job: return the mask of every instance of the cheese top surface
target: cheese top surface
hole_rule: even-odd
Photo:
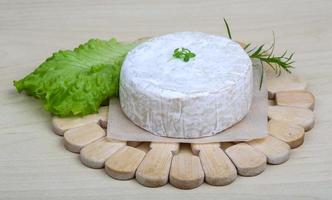
[[[224,37],[196,32],[179,32],[157,37],[141,44],[129,52],[122,66],[120,78],[120,103],[123,111],[129,119],[137,125],[157,135],[170,137],[185,138],[195,138],[213,135],[231,126],[239,121],[248,113],[252,98],[252,64],[249,57],[239,44]],[[187,62],[173,57],[174,49],[182,47],[188,49],[196,55]]]
[[[161,89],[180,94],[191,94],[205,92],[212,92],[219,91],[225,87],[236,84],[244,73],[250,70],[251,65],[251,61],[245,51],[235,42],[224,37],[194,32],[180,32],[159,37],[151,40],[140,45],[128,54],[122,69],[126,73],[131,74],[129,81],[139,82],[140,89],[149,90]],[[182,47],[186,48],[197,55],[187,62],[172,57],[174,50]]]

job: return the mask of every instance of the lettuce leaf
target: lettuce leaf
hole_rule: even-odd
[[[25,91],[27,95],[36,97],[44,102],[44,108],[53,114],[61,117],[74,116],[80,116],[97,112],[102,102],[110,97],[118,95],[119,81],[119,76],[122,63],[127,53],[136,46],[136,43],[122,43],[118,42],[114,39],[107,41],[97,39],[93,39],[73,50],[58,51],[50,57],[31,73],[21,80],[14,81],[14,85],[18,92]]]

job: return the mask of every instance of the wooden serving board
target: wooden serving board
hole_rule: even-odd
[[[92,168],[104,168],[107,175],[115,179],[122,180],[134,179],[142,185],[148,187],[159,187],[169,183],[179,189],[192,189],[198,187],[204,182],[211,185],[221,186],[230,184],[236,180],[237,176],[255,176],[260,174],[270,165],[282,164],[288,160],[292,149],[300,146],[304,143],[305,132],[314,127],[314,117],[313,113],[315,98],[306,88],[306,83],[297,77],[283,73],[279,78],[268,74],[269,109],[268,113],[269,121],[268,125],[269,135],[263,138],[245,142],[230,142],[220,143],[190,144],[147,142],[126,142],[107,139],[104,129],[107,123],[108,107],[102,107],[98,113],[79,118],[53,118],[53,128],[55,133],[64,137],[65,148],[74,153],[79,153],[81,162],[86,166]]]

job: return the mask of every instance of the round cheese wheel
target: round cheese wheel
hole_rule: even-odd
[[[119,95],[121,107],[125,115],[134,123],[140,127],[154,134],[161,136],[179,138],[194,138],[211,136],[239,122],[248,112],[251,105],[253,93],[253,86],[252,63],[246,52],[235,42],[224,37],[196,32],[179,32],[157,37],[141,44],[128,53],[121,70]],[[187,62],[173,57],[174,50],[182,47],[188,49],[196,55]]]

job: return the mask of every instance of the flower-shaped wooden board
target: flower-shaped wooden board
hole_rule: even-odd
[[[247,142],[234,143],[230,142],[224,143],[192,144],[133,142],[116,141],[107,139],[105,131],[107,123],[108,107],[102,107],[98,114],[93,114],[79,118],[62,118],[54,117],[52,122],[55,133],[64,137],[64,145],[67,150],[78,154],[82,163],[91,168],[104,168],[106,174],[114,179],[121,180],[135,179],[144,186],[151,187],[159,187],[169,183],[175,187],[182,189],[191,189],[199,186],[204,182],[213,185],[221,186],[231,184],[238,176],[256,176],[263,172],[267,166],[282,164],[288,160],[292,149],[298,147],[303,144],[306,132],[314,126],[314,97],[311,92],[306,90],[307,86],[303,80],[295,76],[285,73],[278,77],[268,73],[269,108],[268,112],[269,122],[269,136]]]

